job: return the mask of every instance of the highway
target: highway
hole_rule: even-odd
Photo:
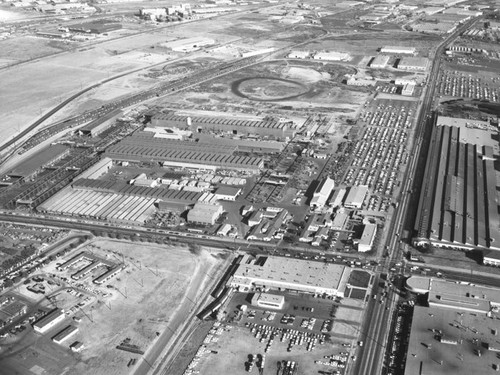
[[[389,274],[388,279],[393,275],[390,270],[391,265],[401,259],[402,252],[400,248],[401,241],[400,237],[407,216],[410,199],[412,195],[414,179],[424,137],[426,126],[433,126],[433,122],[428,121],[428,116],[431,112],[435,94],[435,88],[440,68],[441,56],[447,45],[475,22],[474,18],[460,27],[452,34],[445,38],[435,50],[433,64],[427,82],[427,86],[422,106],[416,124],[416,129],[413,149],[410,155],[409,163],[404,174],[399,203],[397,207],[389,228],[386,244],[386,248],[389,252],[389,257],[383,259],[381,263],[381,272]],[[382,367],[384,361],[388,334],[390,330],[391,318],[398,301],[398,297],[394,290],[389,288],[385,303],[380,303],[372,299],[369,300],[365,318],[361,330],[362,334],[361,339],[367,344],[359,349],[359,360],[353,367],[351,373],[355,375],[371,375],[384,373]],[[374,281],[378,283],[379,279],[377,277]]]

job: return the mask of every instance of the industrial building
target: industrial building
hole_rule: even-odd
[[[268,309],[268,308],[273,309],[283,309],[285,302],[285,298],[284,296],[266,293],[255,293],[251,301],[251,305],[257,306]]]
[[[247,258],[239,264],[233,275],[228,281],[228,285],[243,292],[247,292],[256,288],[267,288],[285,291],[291,291],[318,294],[324,294],[343,297],[350,274],[350,270],[344,266],[330,263],[307,261],[291,258],[285,258],[268,256],[251,259]]]
[[[359,252],[367,252],[371,250],[373,246],[374,242],[376,236],[377,226],[376,224],[369,223],[365,223],[361,238],[359,240],[355,241],[357,243],[357,247]]]
[[[222,145],[215,150],[213,146],[208,143],[201,143],[186,141],[175,141],[140,137],[136,137],[129,137],[110,147],[106,151],[105,155],[113,160],[147,162],[156,162],[161,163],[165,166],[169,166],[186,168],[214,170],[219,169],[234,169],[251,173],[259,173],[265,164],[261,158],[245,156],[232,155],[237,146]]]
[[[385,46],[381,48],[380,52],[383,53],[400,55],[401,54],[415,55],[416,53],[416,49],[415,47],[397,46]]]
[[[309,57],[310,56],[310,52],[308,51],[304,51],[292,50],[287,56],[287,58],[298,59],[305,59]]]
[[[242,190],[243,189],[229,186],[221,186],[216,190],[215,195],[218,200],[220,200],[235,201],[237,197],[241,194]]]
[[[347,222],[349,218],[349,214],[346,212],[342,211],[338,211],[335,215],[331,228],[334,230],[336,230],[340,231],[344,229]]]
[[[346,80],[346,84],[350,86],[373,86],[378,82],[374,79],[368,79],[358,78],[351,76]]]
[[[447,281],[443,279],[439,279],[419,276],[412,276],[406,282],[406,288],[413,293],[422,294],[428,294],[428,302],[430,306],[485,314],[494,310],[500,308],[500,289],[463,282],[453,281]]]
[[[101,21],[95,21],[90,23],[78,24],[74,24],[67,27],[70,31],[83,33],[88,34],[102,34],[122,29],[122,25],[118,23],[107,22],[105,20]]]
[[[382,69],[386,67],[390,59],[390,56],[384,55],[377,55],[373,60],[370,65],[370,67],[377,69]]]
[[[28,158],[12,170],[7,173],[7,176],[14,178],[20,178],[29,179],[34,177],[43,170],[43,168],[64,158],[70,153],[70,148],[63,145],[52,145],[41,150]]]
[[[62,310],[58,309],[54,309],[47,314],[32,325],[35,332],[43,334],[48,331],[55,326],[65,319],[65,314]]]
[[[249,226],[254,220],[252,227],[247,236],[247,240],[255,240],[268,242],[274,239],[279,240],[283,239],[284,230],[282,227],[291,217],[287,210],[283,209],[278,212],[269,211],[270,206],[265,210],[260,210],[255,212],[248,220]]]
[[[483,254],[483,263],[484,265],[500,267],[500,252],[496,251],[484,251]]]
[[[330,51],[326,51],[324,52],[318,52],[313,55],[313,59],[318,60],[339,61],[349,61],[351,58],[349,54],[347,53]]]
[[[450,372],[459,375],[467,375],[472,373],[485,374],[495,369],[494,364],[498,362],[497,354],[500,350],[500,345],[498,341],[498,324],[494,323],[500,319],[498,311],[500,304],[500,290],[496,288],[481,286],[463,282],[452,282],[439,279],[412,276],[407,281],[407,287],[410,291],[422,294],[428,293],[429,307],[414,306],[414,311],[406,361],[405,375],[422,374],[438,375]]]
[[[110,221],[122,224],[143,224],[154,212],[156,199],[151,197],[129,195],[68,187],[62,190],[52,197],[38,206],[37,210],[41,212],[50,212],[63,215],[68,215],[86,218],[91,218]],[[141,188],[130,185],[130,187]],[[167,191],[167,189],[160,189]]]
[[[403,86],[401,94],[405,96],[413,96],[415,89],[416,85],[413,83],[408,83]]]
[[[157,113],[151,117],[152,126],[163,127],[175,127],[181,129],[189,129],[194,133],[200,133],[204,131],[223,132],[235,135],[249,135],[270,136],[278,138],[291,138],[295,135],[296,129],[292,121],[266,120],[243,120],[232,117],[198,116],[180,116],[169,113]]]
[[[78,332],[78,327],[71,325],[69,325],[66,327],[56,335],[51,340],[55,342],[55,343],[60,344]]]
[[[97,136],[115,124],[113,118],[117,116],[121,115],[122,111],[119,109],[115,109],[117,110],[112,111],[108,114],[102,117],[97,118],[84,126],[76,130],[77,134],[85,136],[95,137]]]
[[[488,129],[475,128],[472,121],[464,126],[439,125],[433,129],[422,186],[413,242],[417,246],[434,246],[455,249],[468,250],[478,248],[500,250],[500,239],[498,206],[496,189],[497,183],[494,165],[495,151],[489,144],[494,141],[489,138],[496,133]],[[452,123],[446,119],[438,118],[438,124]]]
[[[312,198],[310,202],[310,208],[314,210],[319,210],[323,209],[327,202],[335,186],[334,180],[328,177],[319,183],[314,192]]]
[[[500,346],[498,342],[498,327],[491,318],[484,314],[477,314],[461,313],[455,310],[432,307],[415,306],[414,308],[404,375],[424,374],[429,375],[439,375],[450,373],[457,375],[483,374],[496,373],[495,368],[500,361],[497,356]]]
[[[188,211],[187,218],[188,222],[193,223],[205,225],[213,225],[223,212],[223,209],[222,205],[216,204],[196,203],[192,209]]]
[[[398,69],[412,71],[426,71],[429,65],[429,61],[427,58],[415,57],[402,57],[397,66]]]
[[[360,209],[362,206],[368,192],[368,186],[364,185],[355,186],[351,187],[344,202],[344,206],[348,208],[355,209]]]
[[[94,164],[89,168],[76,177],[78,178],[76,179],[97,179],[108,172],[111,168],[113,165],[113,161],[109,158],[105,157]]]

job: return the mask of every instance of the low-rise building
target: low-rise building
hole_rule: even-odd
[[[192,209],[188,211],[187,218],[188,222],[206,225],[213,225],[223,212],[223,208],[220,204],[216,204],[196,203]]]
[[[314,192],[310,204],[311,209],[316,209],[320,210],[325,206],[335,186],[334,180],[328,177],[319,183]]]
[[[500,251],[486,251],[484,252],[483,253],[483,264],[486,265],[499,267],[500,265]]]
[[[376,235],[377,226],[375,224],[367,223],[366,223],[363,230],[361,238],[357,241],[357,247],[359,252],[367,252],[371,250],[373,246]]]
[[[370,67],[377,69],[382,69],[386,67],[390,59],[390,56],[384,55],[377,55],[373,60],[370,65]]]
[[[254,260],[239,264],[235,272],[228,282],[228,285],[241,291],[248,291],[254,288],[267,288],[285,291],[297,291],[315,294],[316,293],[343,297],[350,273],[350,269],[344,266],[330,263],[325,263],[288,258],[274,257],[270,256],[268,257],[260,257]]]
[[[368,186],[364,185],[358,185],[360,186],[355,186],[351,187],[347,196],[344,202],[344,206],[348,208],[357,209],[361,208],[368,192]]]
[[[265,308],[276,309],[283,309],[285,301],[285,297],[278,295],[266,293],[255,293],[251,301],[252,305],[253,305]]]
[[[78,328],[78,327],[71,325],[69,325],[66,327],[51,339],[55,342],[55,343],[60,344],[70,337],[77,333],[79,329]]]
[[[308,51],[304,51],[292,50],[294,51],[290,51],[290,52],[287,56],[288,58],[297,59],[305,59],[309,57],[310,56],[310,52]]]
[[[237,197],[241,194],[241,188],[239,188],[228,186],[222,186],[217,189],[215,193],[216,198],[219,200],[235,201]]]
[[[40,333],[45,333],[65,319],[65,313],[60,309],[54,309],[47,314],[32,325],[35,332]]]
[[[351,58],[349,54],[347,53],[330,51],[326,51],[324,52],[318,52],[314,54],[313,59],[318,60],[339,61],[349,61]]]
[[[384,53],[400,55],[401,54],[415,55],[416,53],[416,49],[415,47],[401,46],[385,46],[381,48],[380,52]]]
[[[414,71],[426,71],[429,65],[429,61],[427,58],[413,57],[403,57],[398,64],[398,69]]]

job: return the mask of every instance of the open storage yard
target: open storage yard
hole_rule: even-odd
[[[167,344],[168,339],[183,321],[185,316],[196,307],[192,303],[203,297],[208,283],[221,269],[223,258],[220,253],[201,250],[195,254],[181,247],[140,244],[118,241],[96,239],[66,254],[42,268],[17,290],[18,298],[28,304],[28,311],[63,309],[65,318],[43,334],[36,333],[29,327],[19,334],[11,334],[0,341],[1,365],[3,370],[18,374],[46,373],[55,374],[66,373],[70,368],[72,374],[123,374],[130,370],[127,365],[131,359],[138,359],[156,343]],[[76,333],[59,345],[51,342],[51,338],[70,324],[77,327]],[[69,347],[77,341],[83,343],[83,350],[73,354]],[[101,284],[99,277],[112,270],[119,270]]]
[[[184,374],[191,374],[197,371],[204,374],[213,375],[221,373],[244,374],[252,367],[263,368],[265,373],[275,373],[280,366],[290,366],[294,361],[297,375],[313,374],[319,371],[343,371],[355,360],[356,348],[364,302],[359,300],[326,298],[321,296],[284,294],[286,302],[282,310],[270,310],[247,304],[252,295],[237,293],[226,308],[230,312],[222,323],[216,322]],[[182,369],[177,369],[172,375],[183,374]],[[240,307],[246,305],[247,309]]]

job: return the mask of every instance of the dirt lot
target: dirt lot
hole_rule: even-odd
[[[47,308],[56,306],[69,312],[66,320],[42,336],[35,334],[30,327],[16,341],[11,339],[3,348],[12,356],[6,356],[0,362],[2,367],[19,369],[19,374],[27,374],[35,366],[52,374],[66,373],[71,367],[71,374],[123,374],[128,372],[127,363],[132,358],[140,358],[138,354],[115,349],[126,339],[145,353],[165,330],[174,331],[177,327],[176,314],[185,315],[205,291],[203,286],[222,264],[222,260],[217,254],[202,250],[196,255],[183,248],[98,239],[57,260],[59,264],[84,251],[117,264],[124,262],[126,268],[107,283],[110,287],[94,285],[91,281],[105,270],[101,266],[84,280],[73,281],[70,276],[87,264],[83,262],[64,271],[57,271],[55,260],[40,273],[59,283],[61,287],[54,286],[48,289]],[[70,323],[79,327],[79,332],[59,346],[51,342],[50,338]],[[70,352],[69,345],[76,341],[84,342],[85,349],[79,354]],[[30,294],[24,285],[19,292],[24,295]],[[43,342],[43,353],[39,352],[38,341]],[[79,302],[84,304],[72,310]],[[32,344],[29,350],[26,345]],[[68,289],[76,293],[69,293]]]

